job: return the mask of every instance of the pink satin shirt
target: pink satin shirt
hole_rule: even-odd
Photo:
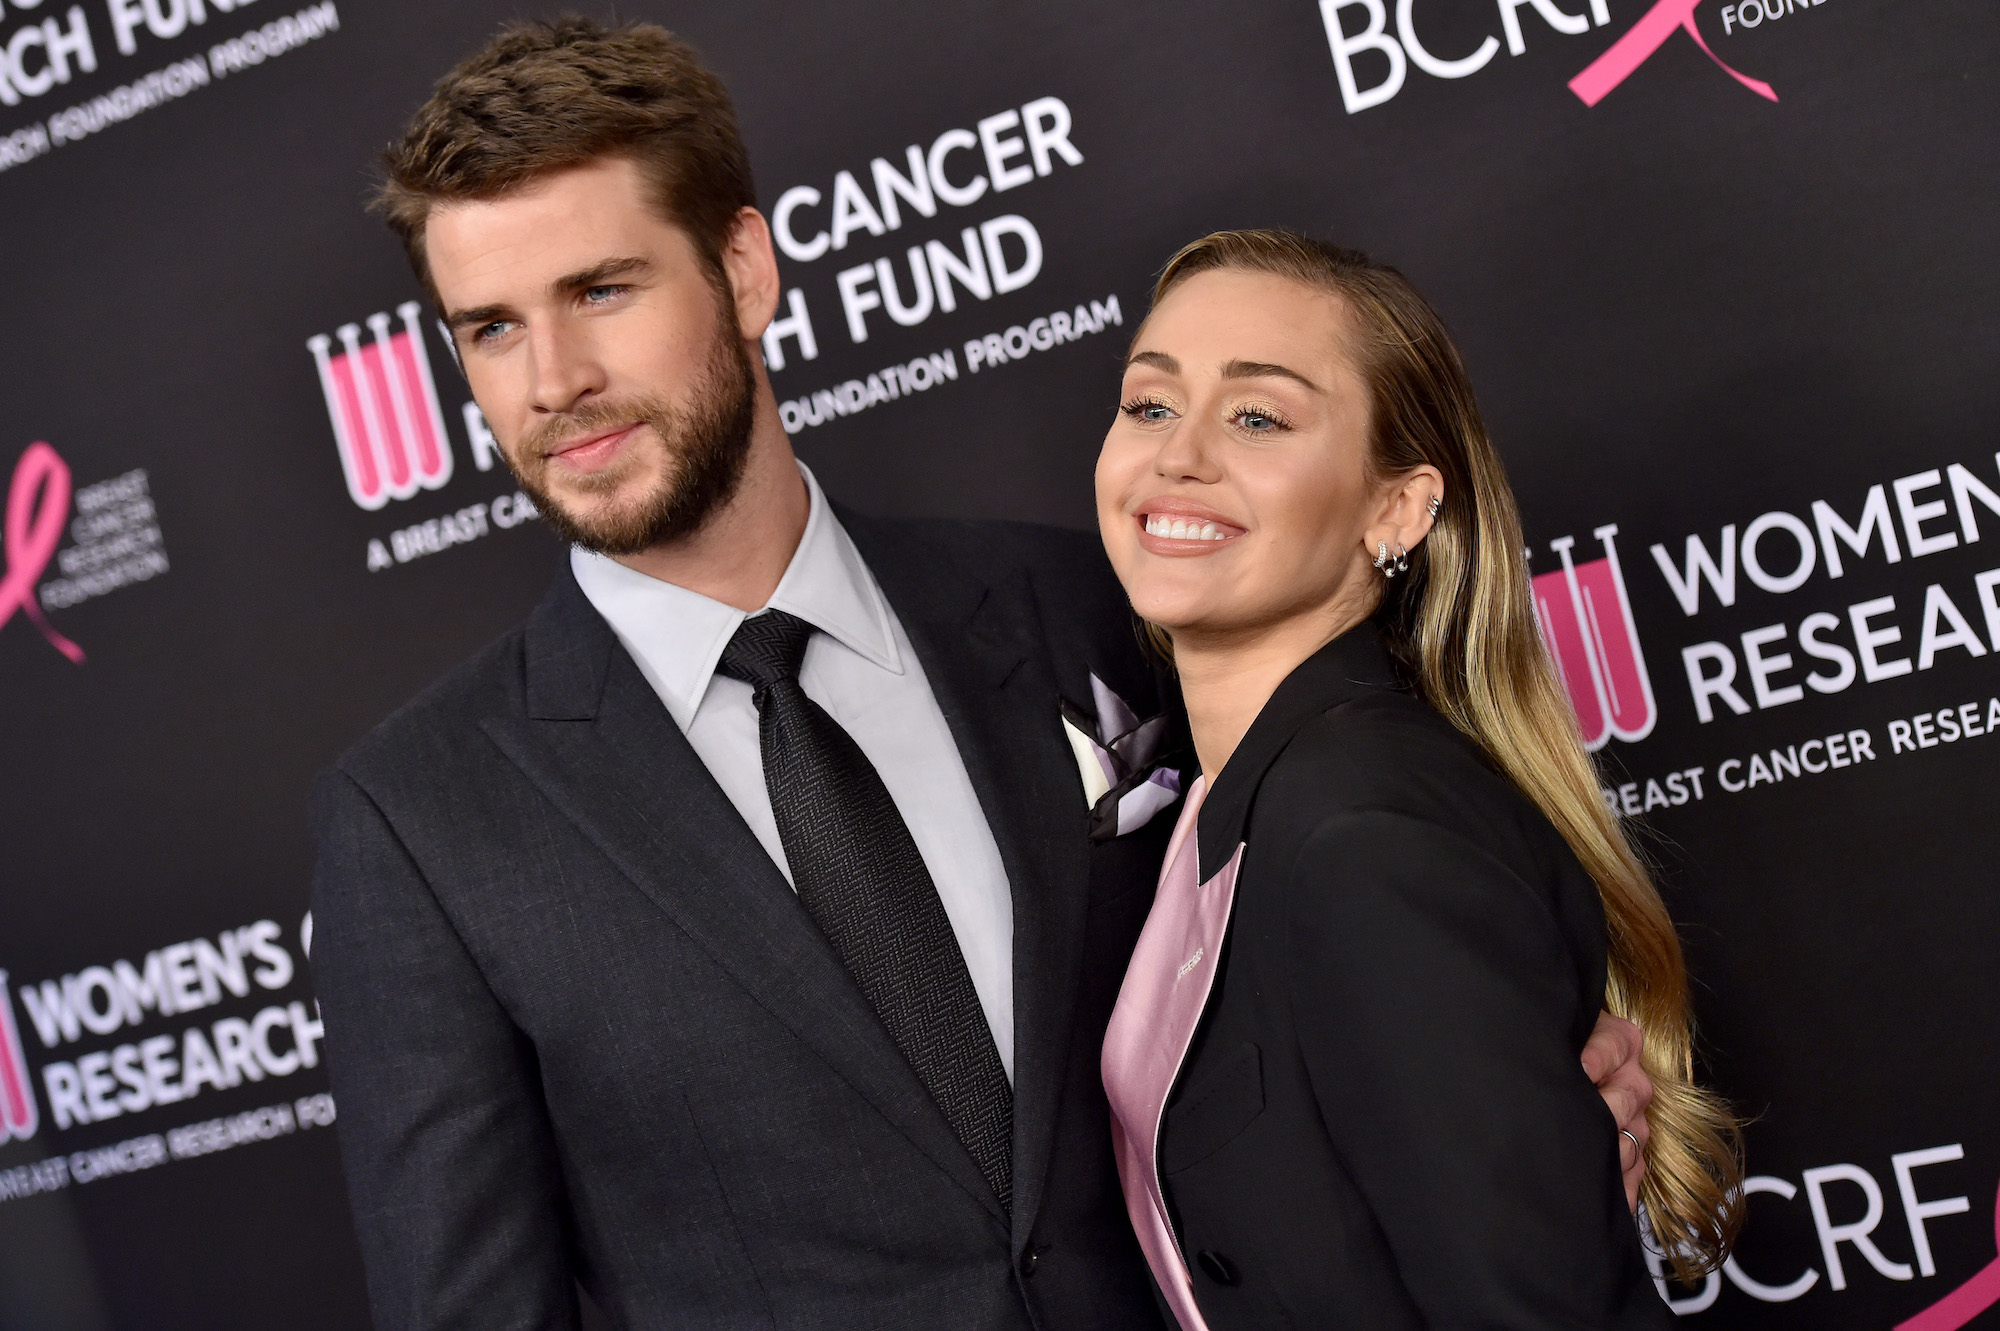
[[[1158,1175],[1158,1146],[1161,1117],[1209,996],[1229,920],[1243,847],[1206,883],[1199,882],[1198,813],[1206,791],[1205,779],[1197,779],[1190,790],[1168,849],[1156,898],[1130,963],[1106,1035],[1100,1068],[1113,1115],[1114,1150],[1131,1221],[1156,1281],[1184,1331],[1208,1331],[1193,1294],[1190,1272],[1169,1220]]]

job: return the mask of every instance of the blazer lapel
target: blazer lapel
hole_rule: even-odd
[[[1264,776],[1302,726],[1324,712],[1368,691],[1405,688],[1376,623],[1369,619],[1349,628],[1300,664],[1279,684],[1249,727],[1203,802],[1198,833],[1199,881],[1206,882],[1228,862],[1246,836],[1251,808]]]
[[[1057,1109],[1069,1049],[1086,922],[1089,869],[1088,815],[1072,751],[1061,729],[1059,690],[1032,589],[1018,570],[998,579],[981,578],[957,566],[944,551],[922,545],[908,534],[841,511],[842,520],[889,599],[923,666],[996,840],[1009,881],[1014,917],[1013,953],[1015,1049],[1013,1236],[1017,1254],[1032,1231],[1050,1162]]]
[[[776,867],[701,762],[607,625],[585,599],[566,567],[526,630],[528,717],[490,719],[482,726],[498,746],[623,873],[767,1010],[813,1048],[902,1133],[1002,1221],[1004,1217],[990,1187]]]

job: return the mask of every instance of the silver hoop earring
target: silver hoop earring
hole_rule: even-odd
[[[1407,548],[1399,546],[1399,551],[1394,568],[1395,573],[1406,573],[1410,568],[1409,555]]]
[[[1442,504],[1442,497],[1438,495],[1433,495],[1430,500],[1428,506],[1428,513],[1431,518],[1435,519],[1441,510]]]
[[[1390,562],[1386,540],[1378,542],[1378,554],[1372,565],[1375,569],[1383,572],[1385,577],[1393,577],[1393,569],[1389,568]]]

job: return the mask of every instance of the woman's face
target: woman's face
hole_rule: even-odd
[[[1224,270],[1200,273],[1174,288],[1143,324],[1125,369],[1121,409],[1106,438],[1096,469],[1096,495],[1102,540],[1138,614],[1176,635],[1236,637],[1304,617],[1327,617],[1329,633],[1371,610],[1376,593],[1368,535],[1382,513],[1383,496],[1367,475],[1369,412],[1365,389],[1345,350],[1349,317],[1340,298],[1275,275]]]

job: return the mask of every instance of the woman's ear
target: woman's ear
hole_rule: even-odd
[[[1416,548],[1428,535],[1445,500],[1442,474],[1434,467],[1424,463],[1389,483],[1375,518],[1365,533],[1365,543],[1371,556],[1379,552],[1385,543],[1390,559],[1395,559]]]

